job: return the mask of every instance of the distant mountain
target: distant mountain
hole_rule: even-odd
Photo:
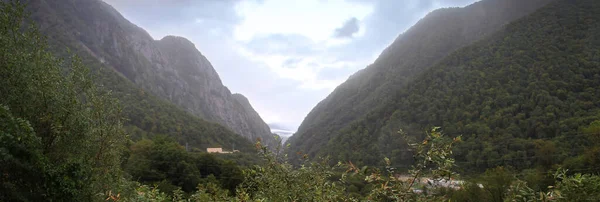
[[[293,135],[294,131],[286,130],[276,129],[272,129],[271,131],[276,134],[280,135],[281,136],[288,136],[288,137],[292,135]]]
[[[271,132],[279,136],[281,140],[281,143],[284,144],[287,140],[290,137],[296,132],[292,130],[288,127],[278,123],[270,123],[268,124],[271,129]]]
[[[374,63],[353,75],[345,82],[339,86],[310,112],[300,126],[297,133],[288,140],[291,145],[291,157],[299,151],[313,155],[317,154],[327,143],[339,135],[339,130],[364,117],[367,113],[383,103],[395,102],[396,92],[449,54],[456,50],[479,40],[499,30],[507,23],[526,15],[547,4],[550,0],[484,0],[462,8],[445,8],[436,10],[430,13],[401,35],[388,47],[381,54]]]
[[[146,31],[131,23],[109,5],[99,0],[89,0],[85,1],[75,0],[54,1],[46,0],[31,0],[26,2],[34,20],[40,27],[41,31],[49,36],[51,43],[65,45],[83,54],[88,54],[105,68],[111,69],[141,89],[176,105],[180,108],[200,118],[220,124],[253,142],[260,137],[264,142],[271,143],[274,139],[268,127],[245,99],[231,93],[222,83],[217,73],[208,60],[198,51],[193,43],[183,37],[167,36],[160,40],[154,40]],[[144,113],[151,113],[153,109],[142,109]],[[171,127],[164,130],[177,130]],[[140,128],[153,128],[149,127],[136,126]],[[137,114],[141,116],[148,116],[143,114]]]
[[[294,131],[285,130],[275,129],[270,130],[275,134],[279,136],[282,144],[285,144],[288,139],[294,134]]]
[[[275,123],[268,123],[269,127],[273,130],[277,129],[278,130],[292,131],[291,127],[286,126],[285,124]]]
[[[392,102],[382,103],[360,119],[346,125],[327,140],[325,145],[318,150],[317,155],[330,155],[336,160],[349,160],[357,164],[379,165],[385,155],[398,164],[407,166],[413,159],[404,141],[396,132],[401,129],[411,137],[417,139],[431,126],[441,126],[444,133],[453,137],[463,134],[463,140],[453,151],[460,170],[481,172],[488,168],[507,166],[518,169],[548,169],[558,164],[586,166],[595,163],[584,159],[597,157],[571,158],[580,154],[591,155],[594,151],[585,150],[593,142],[578,129],[600,119],[600,39],[600,27],[600,2],[593,0],[558,0],[547,5],[535,12],[511,23],[495,33],[473,44],[455,51],[414,77],[409,83],[393,91]]]

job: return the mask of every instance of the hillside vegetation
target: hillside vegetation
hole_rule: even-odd
[[[374,63],[353,75],[345,82],[336,88],[327,98],[322,101],[308,114],[295,134],[288,141],[291,145],[290,156],[300,151],[313,156],[324,147],[330,139],[334,138],[338,131],[354,121],[358,120],[378,106],[395,101],[397,91],[413,81],[437,62],[459,48],[463,47],[483,38],[499,30],[506,24],[528,14],[545,5],[552,0],[484,0],[462,8],[444,8],[436,10],[430,13],[401,35],[387,48],[380,55]]]
[[[500,31],[485,39],[454,52],[433,66],[395,93],[394,102],[378,106],[362,119],[337,132],[320,151],[321,156],[330,155],[336,159],[371,165],[378,165],[384,156],[389,156],[397,162],[411,163],[411,155],[407,154],[405,141],[395,135],[399,128],[419,139],[420,132],[431,126],[441,126],[446,134],[453,136],[463,135],[465,142],[455,149],[455,157],[460,168],[464,171],[480,171],[502,165],[522,169],[539,167],[548,168],[560,163],[585,164],[586,160],[580,159],[576,163],[572,158],[589,150],[594,144],[585,133],[581,132],[580,127],[588,126],[592,121],[600,119],[600,51],[600,36],[596,33],[600,28],[600,4],[596,1],[588,0],[566,1],[552,3],[532,14],[508,25]]]
[[[119,78],[101,78],[101,83],[120,92],[131,91],[136,93],[125,92],[135,97],[139,90],[152,95],[154,100],[175,106],[190,114],[209,122],[217,123],[252,142],[260,138],[263,142],[276,145],[274,138],[267,125],[248,103],[241,103],[221,81],[217,72],[206,57],[200,53],[192,42],[182,37],[168,36],[156,41],[145,30],[130,22],[111,6],[100,0],[81,1],[75,0],[54,1],[50,0],[24,0],[27,11],[31,13],[30,19],[49,40],[55,49],[62,50],[66,47],[85,58],[85,63],[95,63],[94,68],[113,71]],[[131,117],[131,119],[140,119],[164,130],[163,121],[149,120],[144,117]],[[139,106],[136,116],[154,114],[153,108]],[[178,124],[169,124],[170,131],[185,123],[177,120]],[[147,130],[148,126],[141,127],[137,121],[135,125],[140,129]],[[126,108],[134,102],[123,102]],[[166,116],[164,112],[157,116]],[[222,141],[229,146],[233,144]],[[116,83],[117,79],[125,80]],[[185,125],[189,125],[190,121],[186,121]],[[215,140],[219,138],[204,138]],[[143,99],[132,99],[138,101]]]
[[[113,69],[113,67],[128,68],[138,67],[143,64],[148,65],[141,58],[133,59],[140,56],[130,48],[124,48],[123,57],[133,60],[120,60],[116,58],[111,59],[107,57],[103,59],[124,62],[136,61],[136,64],[125,64],[115,63],[111,65],[98,59],[98,55],[110,56],[110,54],[95,52],[89,48],[107,51],[103,45],[93,38],[95,30],[85,21],[100,18],[113,19],[112,15],[119,14],[107,12],[104,7],[95,10],[93,15],[89,13],[82,14],[80,10],[73,8],[78,3],[68,2],[57,3],[55,2],[33,1],[26,3],[26,10],[32,12],[30,19],[48,39],[49,47],[52,53],[60,57],[67,57],[72,54],[76,54],[82,58],[82,63],[89,67],[93,73],[94,82],[106,90],[112,91],[113,96],[117,98],[123,107],[123,113],[126,118],[124,124],[127,131],[134,140],[153,137],[158,134],[167,135],[173,138],[183,145],[187,144],[191,147],[204,150],[208,147],[224,147],[230,151],[234,144],[238,150],[247,151],[251,148],[251,142],[221,125],[198,117],[144,89],[129,80],[127,76],[134,76],[135,74],[128,75],[124,69]],[[118,35],[118,29],[114,28],[113,32],[108,35]],[[85,14],[89,19],[76,17]],[[129,27],[137,31],[142,29]],[[77,2],[89,6],[83,2]],[[108,6],[101,2],[103,6]]]

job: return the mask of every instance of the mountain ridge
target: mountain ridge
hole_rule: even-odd
[[[414,141],[424,137],[423,133],[434,126],[440,126],[444,133],[452,137],[462,136],[462,141],[453,151],[456,162],[462,172],[480,172],[499,166],[509,166],[518,170],[533,169],[547,170],[558,164],[576,167],[584,167],[589,164],[585,152],[590,143],[588,137],[581,134],[581,128],[600,118],[600,82],[600,61],[599,55],[600,37],[596,34],[600,27],[600,18],[596,14],[600,9],[600,2],[589,0],[561,0],[552,2],[531,14],[516,20],[489,36],[453,52],[416,77],[414,81],[394,92],[393,102],[383,103],[362,118],[347,125],[334,136],[314,155],[331,156],[334,160],[349,161],[362,165],[381,165],[384,157],[388,157],[400,167],[412,164],[412,153],[407,149],[407,144],[397,131],[402,130]]]
[[[130,22],[111,6],[104,2],[98,0],[88,1],[78,1],[70,0],[65,2],[47,1],[27,1],[28,8],[32,13],[33,20],[40,26],[40,30],[50,36],[50,39],[59,39],[69,46],[83,49],[106,66],[110,67],[139,87],[150,92],[163,99],[167,100],[201,118],[221,124],[251,141],[255,141],[255,137],[259,137],[268,143],[275,142],[268,127],[260,117],[254,114],[250,115],[244,114],[252,111],[256,113],[249,105],[243,105],[236,100],[228,88],[223,85],[216,71],[205,56],[201,54],[192,42],[182,37],[166,36],[159,40],[153,39],[145,30]]]
[[[314,107],[305,118],[298,130],[288,141],[291,145],[291,155],[300,151],[313,155],[338,131],[352,122],[359,119],[381,103],[391,102],[395,91],[410,82],[414,76],[419,74],[454,50],[474,42],[499,29],[506,23],[523,16],[552,1],[552,0],[521,1],[513,0],[508,1],[494,0],[484,0],[462,8],[443,8],[432,11],[405,32],[399,35],[390,46],[388,46],[372,64],[354,74]]]

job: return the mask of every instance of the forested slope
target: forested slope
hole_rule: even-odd
[[[107,18],[112,19],[112,15],[118,15],[118,13],[108,13],[103,9],[96,10],[94,14],[86,13],[85,18],[75,17],[74,12],[81,12],[83,8],[75,9],[76,4],[70,1],[59,4],[45,1],[26,2],[27,10],[32,13],[30,18],[47,38],[50,45],[51,52],[60,57],[66,57],[70,55],[65,49],[70,48],[71,54],[74,53],[82,57],[84,64],[92,69],[95,74],[95,83],[108,90],[113,91],[113,96],[117,97],[123,106],[123,112],[126,118],[125,127],[134,140],[145,137],[152,137],[159,134],[167,135],[174,138],[181,144],[187,144],[191,147],[203,150],[207,147],[223,147],[230,150],[232,145],[236,145],[236,149],[247,151],[252,150],[251,142],[227,128],[214,122],[204,120],[167,101],[140,87],[128,79],[136,76],[132,71],[131,75],[127,70],[142,64],[151,65],[129,48],[122,50],[131,50],[122,52],[122,57],[130,59],[119,61],[123,64],[105,62],[110,59],[99,57],[100,52],[90,50],[91,44],[97,49],[107,48],[108,38],[104,44],[101,40],[96,41],[90,36],[82,36],[82,34],[91,34],[95,29],[86,24],[86,20],[101,22]],[[108,36],[117,36],[129,28],[136,30],[141,28],[123,27],[100,27],[108,31]],[[79,2],[87,6],[97,5],[94,3],[89,5]],[[136,64],[126,63],[132,61]],[[126,44],[119,44],[126,47]],[[145,75],[136,75],[140,77]]]
[[[503,25],[530,13],[551,1],[549,0],[484,0],[462,8],[446,8],[436,10],[430,13],[401,35],[384,51],[373,64],[356,73],[338,87],[325,99],[318,104],[306,117],[295,135],[290,138],[291,150],[292,155],[299,151],[313,155],[330,140],[336,132],[352,122],[361,118],[376,106],[388,102],[393,101],[395,92],[438,61],[457,49],[480,39],[502,28]]]
[[[552,3],[530,15],[514,22],[488,38],[454,52],[395,93],[394,102],[379,106],[364,118],[339,131],[320,152],[321,155],[331,155],[338,159],[351,160],[366,164],[378,164],[384,156],[391,156],[397,163],[410,162],[411,158],[402,140],[395,131],[402,129],[410,135],[417,137],[430,126],[441,126],[445,133],[454,136],[463,135],[464,140],[455,151],[457,162],[465,170],[480,170],[501,165],[509,165],[519,169],[535,166],[550,166],[583,152],[586,145],[591,144],[585,135],[581,135],[578,129],[600,118],[600,37],[597,33],[600,29],[600,3],[592,0],[562,1]]]

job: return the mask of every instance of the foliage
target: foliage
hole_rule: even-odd
[[[487,201],[491,201],[500,202],[505,201],[505,193],[511,185],[516,179],[514,175],[510,170],[503,167],[499,167],[487,170],[481,178],[481,183],[483,187],[482,189],[486,194],[488,196]]]
[[[0,146],[0,169],[0,173],[6,173],[0,177],[1,184],[0,185],[0,200],[9,199],[17,200],[36,199],[41,199],[41,195],[42,185],[35,182],[42,177],[40,172],[46,162],[42,155],[40,138],[36,136],[30,124],[25,120],[13,117],[7,107],[0,106]]]
[[[506,201],[510,198],[515,199],[521,197],[529,198],[534,197],[535,191],[527,186],[526,183],[517,179],[515,173],[510,168],[498,167],[496,168],[488,169],[485,173],[478,177],[469,180],[463,183],[460,190],[448,190],[448,193],[444,193],[449,196],[451,201],[484,201],[501,202]],[[521,193],[525,191],[527,193]]]
[[[177,189],[180,189],[187,193],[194,192],[199,185],[209,183],[213,183],[235,194],[235,187],[241,183],[244,177],[241,168],[236,164],[230,161],[220,159],[212,154],[187,152],[184,148],[170,138],[162,136],[158,136],[152,140],[145,139],[138,142],[131,146],[131,152],[124,169],[134,179],[145,184],[157,184],[157,188],[164,192],[171,194]]]
[[[591,123],[587,126],[581,127],[580,134],[584,136],[584,140],[588,140],[586,146],[584,150],[581,154],[576,157],[566,160],[564,164],[565,168],[576,170],[584,170],[590,173],[597,173],[600,169],[600,120],[596,120]]]
[[[44,198],[51,198],[57,200],[67,200],[75,198],[90,200],[117,187],[121,174],[119,159],[125,137],[122,126],[121,109],[109,93],[93,85],[89,70],[83,66],[79,58],[74,56],[64,60],[58,59],[48,52],[46,41],[33,25],[26,27],[22,23],[26,16],[23,6],[15,2],[0,2],[0,79],[0,98],[2,125],[0,152],[2,150],[2,190],[0,200],[38,200]]]
[[[126,197],[124,201],[138,202],[157,202],[170,201],[167,199],[169,199],[168,195],[161,191],[155,187],[150,187],[146,185],[138,185],[140,186],[135,189],[136,193],[133,197],[127,198]],[[119,197],[115,197],[110,199],[114,200],[116,201],[121,198]]]
[[[415,181],[422,176],[427,176],[435,181],[449,178],[453,174],[450,170],[454,163],[450,156],[452,145],[460,139],[451,139],[441,134],[437,129],[433,129],[424,141],[414,145],[414,150],[418,151],[415,157],[420,164],[411,169],[411,181],[402,181],[396,176],[395,169],[389,166],[384,173],[375,168],[357,168],[351,163],[344,164],[340,163],[336,166],[330,166],[324,161],[320,163],[310,162],[305,159],[306,164],[296,168],[284,161],[286,157],[279,156],[271,152],[259,143],[256,145],[265,159],[264,164],[254,166],[244,171],[245,177],[244,182],[237,187],[235,195],[231,195],[225,190],[211,182],[198,185],[198,191],[186,197],[181,192],[176,190],[172,197],[159,194],[162,192],[143,186],[138,188],[138,197],[142,196],[151,201],[158,200],[167,200],[171,198],[175,201],[363,201],[423,201],[442,200],[445,196],[422,194],[415,192],[414,188],[419,183]],[[350,184],[357,184],[348,180],[355,177],[360,178],[364,183],[372,187],[365,196],[357,195],[346,189]],[[338,178],[332,176],[339,171],[344,173]]]
[[[333,175],[334,170],[324,162],[318,163],[311,163],[307,165],[303,165],[296,169],[286,162],[281,160],[285,158],[278,156],[279,152],[273,153],[259,143],[256,146],[262,154],[266,162],[262,165],[254,166],[244,171],[245,179],[238,190],[238,196],[244,198],[246,197],[257,200],[280,201],[347,201],[348,199],[344,194],[343,186],[339,182],[327,180]]]
[[[457,176],[450,171],[453,165],[451,154],[453,145],[461,139],[452,139],[440,133],[438,128],[434,128],[431,132],[426,134],[426,138],[418,144],[411,144],[416,152],[416,162],[421,162],[427,166],[421,166],[417,163],[410,171],[410,177],[407,181],[397,177],[396,170],[388,166],[384,172],[368,167],[358,168],[351,163],[343,164],[333,167],[329,166],[325,163],[318,164],[313,162],[295,169],[289,164],[281,160],[286,158],[271,153],[259,143],[256,147],[261,150],[266,163],[261,165],[257,165],[245,171],[246,178],[242,184],[238,186],[234,195],[214,183],[216,180],[198,185],[198,191],[188,195],[176,188],[170,196],[155,187],[137,184],[136,193],[127,197],[111,196],[110,199],[122,201],[278,201],[587,201],[597,198],[600,191],[600,176],[587,174],[577,174],[569,175],[566,169],[558,169],[554,175],[554,180],[548,191],[537,191],[529,187],[527,183],[517,178],[513,170],[501,167],[490,169],[479,177],[469,180],[462,184],[460,189],[430,185],[417,185],[419,176],[426,176],[434,182]],[[354,177],[362,178],[364,183],[371,187],[370,191],[363,196],[354,194],[347,188],[355,185],[349,179]],[[346,169],[340,178],[331,178],[341,167]],[[416,192],[417,187],[428,191]]]
[[[598,199],[600,192],[600,177],[596,175],[576,173],[569,175],[568,170],[560,168],[552,175],[554,179],[550,186],[548,191],[537,191],[529,187],[526,182],[516,178],[505,169],[501,167],[489,170],[480,178],[482,184],[477,185],[475,182],[469,182],[461,189],[449,192],[447,195],[451,196],[451,201],[592,201]]]
[[[433,182],[438,182],[442,180],[450,180],[454,173],[451,170],[454,165],[454,159],[451,157],[453,145],[460,140],[460,137],[452,139],[442,135],[439,128],[435,127],[429,132],[421,143],[416,143],[410,144],[415,154],[415,163],[409,171],[410,176],[409,180],[404,181],[396,176],[396,169],[391,166],[390,160],[386,158],[387,177],[383,177],[381,172],[375,171],[366,178],[367,182],[372,183],[376,185],[367,198],[370,200],[383,201],[403,201],[426,200],[424,199],[432,200],[437,199],[432,195],[424,195],[418,196],[413,187],[425,176]],[[355,167],[351,167],[351,171],[359,172]]]
[[[568,170],[558,170],[555,175],[557,181],[551,192],[556,199],[560,201],[584,201],[597,200],[600,196],[600,176],[596,175],[585,174],[577,173],[570,176],[566,174]]]

